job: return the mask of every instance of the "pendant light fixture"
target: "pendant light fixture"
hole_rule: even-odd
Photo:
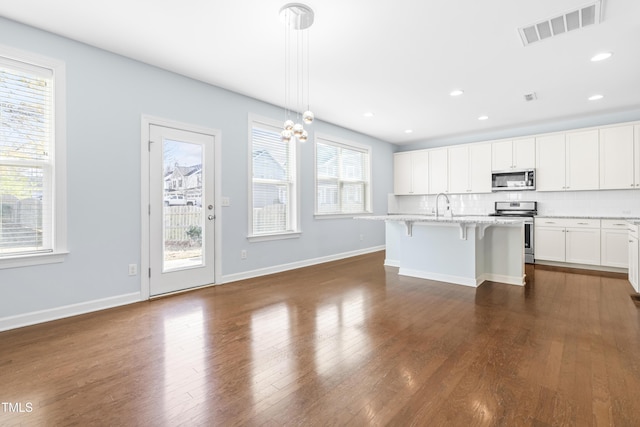
[[[301,142],[306,142],[308,138],[308,133],[303,124],[312,124],[315,115],[309,110],[309,41],[308,28],[314,23],[314,11],[306,5],[299,3],[290,3],[283,6],[280,10],[280,17],[285,27],[285,119],[281,135],[283,141],[297,140]],[[300,114],[305,105],[307,110]]]

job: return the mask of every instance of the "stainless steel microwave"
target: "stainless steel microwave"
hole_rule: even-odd
[[[536,186],[535,169],[522,169],[516,170],[494,171],[492,173],[492,191],[512,191],[535,190]]]

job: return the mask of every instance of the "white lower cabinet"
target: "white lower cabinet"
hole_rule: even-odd
[[[534,240],[535,246],[534,251],[536,260],[545,260],[550,261],[565,262],[565,231],[564,227],[558,227],[554,225],[538,225],[538,219],[536,219],[534,229]],[[547,221],[553,224],[555,224],[555,221]]]
[[[600,265],[600,220],[590,219],[562,218],[553,218],[537,217],[534,224],[535,259],[540,260],[593,265]]]
[[[600,243],[601,247],[601,265],[605,266],[623,268],[628,268],[629,255],[628,238],[628,224],[622,220],[613,220],[603,219],[601,225]]]
[[[628,238],[629,252],[628,250],[629,258],[628,277],[631,284],[636,292],[640,292],[640,272],[639,267],[640,261],[638,233],[638,229],[640,226],[636,225],[630,225]]]
[[[594,265],[600,265],[600,228],[598,223],[597,228],[566,227],[566,262],[570,263]]]

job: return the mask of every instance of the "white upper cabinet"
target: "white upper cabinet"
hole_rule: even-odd
[[[524,169],[535,168],[535,138],[527,138],[525,139],[519,139],[513,141],[513,147],[514,169]]]
[[[599,134],[597,129],[578,132],[570,132],[566,134],[566,159],[565,190],[571,191],[582,190],[597,190],[599,187]]]
[[[412,194],[412,153],[410,152],[394,153],[394,193],[398,195]]]
[[[625,124],[550,134],[534,137],[459,145],[455,146],[396,153],[394,159],[394,194],[434,194],[445,192],[460,194],[491,192],[491,172],[519,169],[536,169],[536,191],[566,191],[622,189],[640,189],[640,121],[629,124]]]
[[[491,165],[492,148],[491,144],[484,143],[482,144],[474,144],[469,147],[470,179],[471,192],[476,193],[491,193],[491,177],[492,163]],[[535,159],[535,150],[532,154],[532,158]]]
[[[428,170],[429,164],[427,151],[420,150],[414,154],[412,161],[413,183],[413,192],[416,194],[428,194],[429,184],[429,175]]]
[[[637,188],[634,173],[634,127],[631,125],[600,129],[600,189],[624,189]]]
[[[457,146],[449,148],[448,154],[449,166],[449,193],[476,193],[491,192],[491,171],[492,165],[491,152],[492,148],[490,143],[474,144]]]
[[[591,190],[599,188],[598,145],[599,136],[597,129],[583,132],[574,132],[544,136],[536,138],[536,191],[562,191]]]
[[[535,167],[535,138],[526,138],[524,139],[502,141],[497,141],[492,143],[492,170],[499,171],[513,169],[526,169]]]
[[[448,149],[446,148],[428,150],[429,158],[429,194],[435,194],[448,191]]]
[[[449,164],[448,168],[449,176],[449,191],[452,193],[465,193],[470,192],[470,187],[469,146],[465,145],[449,148],[448,157]]]
[[[424,194],[428,194],[428,152],[424,150],[394,153],[394,194],[399,195]]]
[[[565,181],[566,157],[565,152],[565,134],[556,134],[536,138],[535,142],[536,150],[536,191],[564,191],[566,186]]]
[[[513,160],[512,147],[512,141],[500,141],[492,143],[492,169],[498,171],[512,169],[514,164]]]

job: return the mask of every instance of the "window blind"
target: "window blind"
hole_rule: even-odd
[[[253,176],[252,189],[252,235],[259,235],[272,234],[293,231],[294,223],[292,216],[292,199],[295,169],[295,145],[282,141],[279,130],[266,125],[258,126],[255,122],[252,131],[252,172]]]
[[[316,209],[318,214],[342,214],[363,213],[369,211],[369,150],[331,141],[318,139],[316,143]]]
[[[48,69],[7,58],[0,57],[0,256],[23,254],[33,252],[51,252],[53,248],[53,204],[52,200],[53,176],[53,72]]]

